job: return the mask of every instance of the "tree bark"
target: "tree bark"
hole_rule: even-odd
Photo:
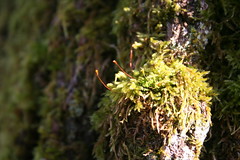
[[[11,0],[11,4],[5,0],[0,0],[0,105],[0,160],[29,160],[36,159],[59,160],[124,159],[155,159],[198,159],[205,138],[211,124],[210,103],[211,96],[215,96],[208,82],[218,91],[218,99],[213,101],[212,110],[213,127],[211,129],[209,140],[206,144],[202,159],[223,160],[228,159],[232,160],[240,159],[239,99],[240,87],[239,39],[240,35],[240,4],[238,0],[127,0]],[[109,91],[99,82],[95,72],[96,68],[103,82],[113,82],[106,85]],[[204,70],[210,70],[209,78],[206,82]],[[91,124],[96,129],[97,133],[93,131]]]
[[[130,1],[132,2],[123,1],[118,5],[119,9],[117,13],[115,28],[124,26],[118,23],[125,22],[125,27],[129,34],[125,35],[118,33],[120,40],[125,39],[133,48],[127,49],[130,54],[135,53],[137,60],[136,64],[131,76],[120,67],[121,71],[115,75],[115,81],[108,85],[108,90],[100,105],[100,109],[92,118],[95,128],[101,132],[98,141],[95,146],[95,154],[98,159],[144,159],[145,156],[148,159],[199,159],[202,146],[210,127],[211,121],[210,105],[211,87],[202,88],[206,94],[201,95],[202,91],[196,91],[191,89],[185,93],[183,90],[187,90],[197,81],[199,88],[209,85],[204,81],[198,81],[204,77],[190,77],[195,73],[188,68],[192,66],[196,68],[200,67],[199,60],[201,52],[205,47],[208,41],[207,36],[209,32],[209,27],[205,25],[204,21],[200,13],[208,7],[204,0],[199,1],[191,0],[177,1]],[[162,84],[166,83],[165,77],[169,76],[168,67],[173,67],[171,72],[174,72],[169,78],[170,83],[176,84],[176,90],[181,89],[176,93],[170,93],[171,89]],[[127,43],[121,41],[117,47],[123,50],[122,46]],[[196,93],[200,93],[194,98],[194,102],[188,98]],[[190,83],[186,82],[185,73],[189,79],[194,80]],[[175,82],[171,76],[176,76],[177,81]],[[153,85],[148,77],[153,77]],[[179,67],[175,68],[174,65],[179,62]],[[181,88],[182,83],[181,79],[186,86]],[[156,76],[160,81],[154,81]],[[202,96],[207,96],[202,99],[197,99]],[[170,107],[172,109],[164,109]],[[125,21],[129,22],[127,25]]]

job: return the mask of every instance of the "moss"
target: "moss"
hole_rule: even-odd
[[[0,86],[1,90],[0,97],[0,102],[5,105],[0,110],[0,120],[2,124],[0,131],[0,159],[6,160],[13,159],[40,159],[44,158],[51,159],[92,159],[91,152],[92,145],[95,135],[90,129],[89,123],[89,116],[95,108],[95,104],[98,99],[101,89],[101,85],[97,86],[94,76],[94,69],[102,65],[105,60],[114,56],[114,50],[108,47],[108,43],[114,43],[114,36],[110,35],[111,25],[111,16],[109,16],[114,8],[114,1],[104,2],[100,0],[92,1],[74,1],[70,0],[52,1],[38,1],[14,0],[11,4],[4,1],[0,1],[1,14],[0,19],[1,49],[1,72],[5,78],[1,79]]]
[[[148,0],[146,1],[139,1],[135,0],[131,1],[124,0],[120,1],[114,13],[113,28],[112,32],[116,35],[118,40],[116,48],[118,49],[118,53],[117,57],[121,64],[127,70],[130,68],[127,68],[130,60],[129,57],[130,50],[132,49],[132,45],[136,41],[142,40],[142,45],[141,50],[135,50],[133,54],[135,63],[134,62],[133,67],[139,67],[143,65],[151,56],[150,48],[144,46],[144,45],[148,46],[149,41],[151,37],[158,40],[164,40],[167,36],[166,27],[167,29],[167,21],[175,16],[174,9],[174,3],[171,5],[167,5],[165,1],[156,1],[152,2]]]
[[[239,15],[239,2],[235,0],[226,1],[226,0],[220,1],[209,1],[209,8],[205,14],[209,21],[212,26],[212,31],[210,39],[211,45],[207,46],[208,53],[203,57],[203,61],[206,68],[208,68],[211,72],[210,77],[211,83],[214,87],[219,93],[218,99],[213,101],[213,127],[211,133],[211,139],[206,144],[206,153],[204,159],[214,159],[214,157],[221,159],[239,159],[239,129],[239,97],[239,62],[238,63],[239,55],[239,27],[240,23],[238,15]]]
[[[131,77],[121,71],[116,74],[114,82],[107,85],[111,90],[106,92],[104,97],[99,105],[100,109],[93,117],[94,126],[96,130],[101,130],[101,135],[95,147],[95,154],[98,159],[106,159],[110,158],[121,159],[136,159],[144,159],[144,154],[152,154],[158,157],[168,153],[163,153],[161,148],[171,142],[171,138],[174,134],[187,135],[188,143],[197,146],[196,151],[196,158],[199,155],[202,144],[197,144],[198,140],[195,135],[198,129],[206,125],[211,121],[210,115],[210,101],[213,94],[212,89],[206,82],[204,75],[208,72],[201,72],[193,68],[185,66],[182,62],[171,57],[172,53],[168,46],[159,41],[155,48],[156,52],[146,64],[138,70],[133,70]],[[110,151],[109,155],[103,155],[106,150]]]
[[[93,115],[92,119],[95,129],[99,131],[100,135],[94,149],[95,156],[99,159],[144,159],[144,156],[151,159],[176,158],[169,152],[174,152],[174,141],[181,140],[178,144],[186,144],[186,146],[181,146],[182,150],[189,148],[196,148],[183,151],[184,153],[194,152],[192,158],[198,159],[205,136],[201,135],[207,133],[211,124],[210,101],[214,93],[204,77],[206,73],[195,68],[201,66],[194,59],[202,52],[207,42],[207,34],[208,28],[200,20],[204,21],[200,14],[201,7],[200,3],[193,4],[189,6],[183,2],[163,1],[121,1],[118,6],[115,15],[113,31],[118,37],[118,44],[117,48],[121,54],[118,55],[120,63],[126,71],[119,67],[121,71],[115,75],[115,81],[107,85],[110,91],[106,92],[102,100],[99,104],[99,110]],[[135,61],[131,67],[133,53]],[[181,26],[181,30],[175,30],[177,26]],[[125,56],[129,53],[131,58]],[[125,67],[130,63],[130,68]],[[177,32],[180,36],[176,36]],[[170,151],[166,148],[171,148]]]
[[[37,128],[39,117],[36,111],[39,105],[37,97],[41,95],[38,89],[42,87],[37,81],[33,82],[35,76],[34,71],[37,72],[41,69],[38,68],[39,63],[41,64],[44,60],[42,56],[46,50],[46,44],[42,43],[42,41],[35,39],[39,38],[39,32],[35,30],[40,26],[48,27],[48,21],[42,22],[37,22],[31,17],[26,17],[27,11],[31,11],[31,16],[39,16],[47,7],[51,6],[51,3],[43,2],[39,3],[39,8],[35,8],[35,3],[29,3],[27,6],[24,1],[15,1],[10,4],[4,4],[0,6],[4,8],[11,10],[4,22],[0,23],[6,25],[1,29],[1,33],[5,33],[2,50],[3,56],[3,65],[4,65],[2,73],[7,78],[3,78],[1,82],[1,103],[6,105],[1,109],[1,123],[3,124],[1,127],[1,141],[3,142],[0,147],[1,152],[0,157],[2,159],[29,159],[33,157],[29,150],[36,145],[38,136],[37,132]],[[19,20],[24,18],[29,19],[23,23]],[[34,36],[26,33],[28,32],[34,33]],[[37,53],[36,57],[32,52]],[[47,11],[46,14],[52,11]]]
[[[95,111],[103,90],[94,74],[95,68],[100,68],[99,72],[105,81],[112,81],[115,68],[110,63],[114,56],[130,75],[118,71],[116,81],[108,85],[113,90],[106,93],[100,104],[101,108],[94,116],[92,120],[96,129],[101,131],[100,136],[95,146],[95,155],[100,159],[114,158],[117,152],[122,159],[141,159],[145,156],[151,159],[159,159],[166,151],[160,147],[171,141],[164,141],[164,137],[172,135],[176,132],[186,132],[190,146],[197,146],[197,156],[202,144],[195,139],[190,131],[196,129],[197,125],[191,125],[193,119],[209,120],[209,110],[206,110],[206,117],[198,114],[201,105],[210,106],[208,97],[212,94],[203,76],[206,72],[195,69],[203,66],[203,70],[210,70],[210,82],[219,93],[218,99],[213,100],[213,120],[212,137],[206,146],[207,151],[203,159],[215,159],[239,159],[239,145],[239,65],[238,59],[239,55],[239,4],[238,0],[208,1],[209,10],[202,12],[206,17],[202,17],[198,10],[190,19],[187,14],[193,9],[180,6],[177,1],[165,0],[156,1],[144,0],[123,0],[119,1],[87,0],[56,0],[52,1],[44,0],[29,1],[25,0],[12,0],[10,4],[4,0],[0,0],[0,70],[1,74],[0,85],[0,122],[0,159],[7,160],[12,159],[93,159],[91,151],[96,137],[90,126],[89,117]],[[169,37],[168,24],[176,20],[183,23],[187,18],[185,30],[189,32],[189,44],[185,51],[181,50],[171,42],[165,40]],[[187,98],[186,103],[194,102],[194,106],[185,104],[187,109],[193,109],[188,119],[182,119],[184,114],[179,103],[190,92],[201,92],[202,97]],[[208,36],[209,27],[205,25],[207,20],[212,31],[210,37],[211,43],[205,48]],[[179,95],[180,81],[186,81],[189,87],[183,85],[184,91]],[[206,94],[196,87],[200,82],[206,90]],[[170,130],[169,134],[158,127],[163,124]],[[200,1],[192,4],[193,8],[200,8]],[[182,130],[184,126],[189,127],[189,132]],[[156,112],[164,112],[167,116],[162,116]],[[196,84],[188,83],[195,78]],[[108,129],[109,125],[112,126],[110,134]],[[165,103],[168,99],[174,103]],[[172,123],[173,129],[167,125]],[[170,56],[174,51],[175,57]],[[198,65],[201,59],[202,66]],[[200,106],[197,101],[202,101]]]
[[[51,80],[45,88],[44,92],[45,96],[41,99],[46,104],[40,111],[42,119],[40,130],[40,138],[39,143],[35,150],[35,159],[41,158],[54,159],[92,159],[91,150],[94,137],[94,133],[90,131],[89,116],[94,108],[94,104],[97,99],[99,92],[97,88],[93,70],[99,66],[105,60],[104,57],[110,57],[114,55],[113,50],[108,47],[109,41],[114,39],[111,35],[107,35],[111,26],[108,26],[111,17],[108,16],[112,9],[113,3],[105,6],[99,1],[95,1],[91,3],[83,2],[79,9],[74,1],[65,1],[60,3],[57,10],[57,14],[60,20],[51,30],[56,30],[49,41],[48,54],[48,68],[52,74]],[[57,109],[52,109],[53,105]]]

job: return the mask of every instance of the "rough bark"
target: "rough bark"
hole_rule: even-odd
[[[205,0],[197,1],[199,0],[178,0],[175,6],[179,6],[181,11],[177,12],[175,17],[167,23],[167,39],[170,39],[171,44],[174,48],[177,57],[186,57],[191,56],[192,53],[196,54],[186,61],[185,64],[192,65],[199,65],[198,62],[200,52],[205,48],[208,42],[208,38],[207,37],[209,32],[209,28],[204,21],[198,21],[193,18],[201,18],[200,12],[207,9],[208,6]],[[201,125],[196,125],[193,130],[194,134],[194,138],[198,140],[199,144],[194,144],[197,146],[192,146],[188,141],[189,136],[185,133],[179,132],[168,138],[172,139],[170,144],[164,146],[164,152],[166,152],[168,156],[161,157],[164,159],[173,159],[171,158],[178,159],[198,159],[198,155],[200,154],[201,148],[196,145],[202,145],[210,129],[211,121],[206,122]],[[206,103],[201,103],[202,114],[209,114],[206,109]],[[191,112],[190,110],[186,109],[185,112]]]

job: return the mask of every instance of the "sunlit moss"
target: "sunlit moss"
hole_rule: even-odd
[[[92,118],[96,130],[101,130],[101,135],[96,145],[95,152],[96,157],[100,159],[104,159],[104,150],[109,147],[113,155],[117,158],[124,159],[125,156],[133,158],[135,156],[142,157],[148,150],[152,150],[152,154],[159,157],[163,154],[162,148],[156,146],[154,141],[162,141],[163,146],[171,142],[171,137],[176,134],[187,135],[189,144],[197,146],[196,151],[196,158],[200,153],[200,149],[203,143],[199,141],[195,135],[199,127],[208,126],[211,120],[210,105],[211,98],[214,94],[211,88],[204,77],[208,72],[203,72],[183,64],[182,60],[174,59],[171,55],[171,50],[167,50],[168,46],[160,43],[156,47],[156,53],[153,54],[151,59],[142,67],[138,70],[132,70],[132,78],[121,71],[116,74],[114,82],[107,85],[111,90],[106,92],[104,97],[99,105],[100,109]],[[140,126],[146,127],[145,130],[148,130],[149,135],[142,137],[138,133],[141,127]],[[140,145],[142,148],[135,148],[134,145]],[[150,140],[153,135],[156,139],[153,141]],[[134,135],[129,136],[130,132]],[[123,142],[124,146],[119,144]],[[101,142],[106,144],[99,144]]]
[[[198,159],[202,145],[211,124],[210,102],[214,94],[205,77],[208,72],[195,69],[200,66],[193,64],[192,56],[199,54],[206,44],[202,39],[207,39],[205,34],[201,33],[209,29],[192,16],[199,16],[196,5],[196,14],[192,14],[187,8],[183,8],[175,1],[167,0],[155,2],[147,1],[142,2],[136,1],[128,1],[124,0],[119,3],[118,8],[115,13],[113,32],[117,35],[119,52],[118,59],[126,65],[128,52],[133,53],[136,62],[134,66],[130,71],[125,67],[128,73],[122,70],[115,75],[115,81],[111,83],[107,84],[109,91],[106,92],[102,100],[99,104],[99,109],[92,117],[92,121],[95,129],[99,131],[100,135],[94,149],[95,156],[99,159],[143,159],[147,157],[149,159],[161,159],[169,157],[173,158],[166,148],[172,145],[184,144],[183,151],[185,155],[191,153],[192,158]],[[182,25],[181,34],[186,36],[180,40],[172,37],[175,33],[174,27],[171,29],[171,23],[176,20],[175,29],[184,18],[186,18],[186,24]],[[188,11],[190,17],[185,17]],[[179,139],[183,141],[178,143]]]

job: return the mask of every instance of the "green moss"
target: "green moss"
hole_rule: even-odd
[[[118,46],[119,52],[118,59],[122,62],[126,62],[121,66],[127,66],[129,59],[128,54],[133,53],[135,62],[133,65],[134,70],[124,67],[128,73],[122,70],[115,75],[115,81],[106,85],[111,89],[105,93],[103,98],[99,105],[99,110],[92,117],[94,128],[100,132],[100,137],[95,145],[94,152],[97,159],[144,159],[144,156],[154,159],[171,156],[166,151],[165,147],[172,144],[174,138],[183,136],[187,137],[183,143],[196,147],[194,152],[196,160],[200,153],[204,137],[198,135],[200,130],[204,130],[208,131],[211,121],[210,104],[211,97],[215,95],[204,77],[209,72],[200,71],[195,69],[200,66],[193,61],[193,56],[197,56],[203,49],[207,42],[205,42],[207,33],[198,33],[199,30],[203,31],[207,30],[203,24],[198,26],[200,17],[199,12],[195,13],[195,17],[185,18],[187,10],[180,7],[176,2],[170,1],[160,1],[159,3],[148,1],[141,2],[137,1],[121,1],[116,11],[113,25],[113,32],[118,36]],[[177,17],[179,21],[186,20],[187,26],[185,32],[190,35],[182,41],[187,40],[184,50],[179,45],[172,41],[166,41],[167,38],[171,38],[168,24],[172,23]]]
[[[208,45],[207,49],[209,52],[205,54],[203,58],[204,65],[211,71],[210,78],[211,83],[214,87],[219,93],[218,99],[213,101],[213,119],[212,138],[206,144],[206,155],[202,159],[211,159],[212,157],[216,157],[221,160],[228,159],[238,159],[240,158],[238,154],[240,146],[238,142],[239,138],[239,122],[240,118],[239,113],[239,83],[239,51],[240,50],[239,43],[239,29],[240,25],[239,14],[239,1],[235,0],[223,0],[219,1],[208,1],[209,8],[205,14],[209,21],[208,21],[212,26],[212,31],[210,39],[211,41],[211,45]]]
[[[0,159],[4,160],[23,159],[92,159],[91,152],[95,136],[90,128],[89,117],[96,108],[103,87],[99,85],[94,74],[95,68],[101,68],[100,73],[105,81],[110,81],[113,75],[114,70],[106,69],[113,67],[109,63],[114,56],[132,77],[128,77],[124,72],[116,73],[116,81],[108,85],[113,89],[106,93],[100,104],[100,110],[94,115],[92,120],[97,130],[101,130],[100,137],[95,147],[95,154],[100,159],[113,158],[120,155],[122,159],[142,159],[144,155],[152,159],[158,159],[163,153],[161,146],[170,142],[164,142],[164,137],[169,136],[177,130],[184,132],[184,127],[192,130],[197,125],[191,125],[195,119],[202,119],[197,124],[202,125],[209,120],[209,110],[206,111],[206,116],[200,115],[198,100],[208,109],[211,92],[203,76],[207,73],[197,70],[188,64],[193,54],[203,52],[203,40],[207,36],[197,32],[194,23],[202,21],[207,22],[200,17],[193,17],[187,22],[192,30],[189,52],[190,57],[170,56],[175,48],[165,41],[167,34],[167,23],[178,15],[182,21],[185,17],[185,10],[180,8],[175,1],[169,0],[154,1],[120,0],[116,10],[117,1],[89,0],[82,1],[64,0],[57,1],[39,0],[34,1],[22,0],[12,0],[10,4],[4,0],[0,0],[0,63],[1,78],[0,83],[0,122]],[[206,147],[208,152],[203,159],[209,159],[214,156],[220,159],[239,159],[239,88],[239,23],[239,0],[208,1],[209,9],[204,13],[207,17],[213,31],[211,37],[212,43],[207,47],[202,59],[205,70],[210,70],[210,82],[220,94],[213,104],[213,120],[212,137]],[[189,138],[188,143],[201,147],[198,141],[191,137],[192,133],[188,132]],[[192,109],[188,118],[184,118],[183,108]],[[133,52],[132,67],[127,67],[130,61],[129,54],[131,49]],[[164,124],[169,131],[169,135],[158,126]],[[204,96],[199,97],[193,96],[197,92]],[[160,111],[166,115],[161,117]],[[159,116],[159,121],[154,120]],[[192,93],[190,97],[185,95]]]
[[[99,105],[100,109],[92,118],[95,129],[100,130],[101,135],[95,147],[95,154],[98,159],[105,159],[110,157],[118,159],[134,159],[135,156],[141,159],[145,159],[143,155],[151,149],[151,153],[159,157],[163,154],[160,144],[156,145],[156,142],[163,144],[171,143],[171,136],[177,133],[188,134],[188,143],[196,145],[196,156],[198,157],[202,144],[198,144],[198,139],[193,138],[196,130],[200,127],[205,126],[211,121],[210,105],[211,96],[214,95],[211,87],[209,86],[204,77],[208,72],[201,72],[196,69],[184,65],[182,61],[174,59],[168,45],[164,45],[160,40],[157,45],[155,44],[156,53],[153,54],[151,59],[142,67],[138,70],[132,70],[132,77],[121,71],[116,74],[114,82],[107,85],[111,90],[106,92],[104,97]],[[105,150],[110,150],[109,156],[103,155]],[[142,128],[144,133],[145,137],[139,133]],[[143,130],[142,126],[146,127]],[[139,148],[134,147],[139,145]]]
[[[151,38],[158,40],[165,40],[167,32],[166,33],[167,24],[168,20],[172,19],[175,15],[174,8],[175,3],[169,5],[164,1],[154,2],[148,1],[150,0],[144,1],[140,1],[134,0],[130,1],[126,0],[119,1],[119,3],[114,13],[113,28],[112,32],[117,36],[117,44],[116,48],[118,49],[118,53],[117,57],[121,65],[128,70],[127,66],[129,61],[129,53],[132,48],[135,41],[141,42],[142,46],[140,50],[135,50],[133,54],[135,63],[133,66],[137,68],[143,65],[151,56],[151,48],[148,47],[150,39]],[[128,63],[122,63],[126,61]]]
[[[21,160],[34,159],[91,159],[91,149],[95,134],[90,130],[89,116],[95,108],[95,104],[98,99],[101,89],[96,84],[94,69],[102,65],[105,60],[114,56],[115,52],[109,47],[108,43],[115,43],[115,37],[109,34],[111,27],[111,16],[109,16],[114,8],[114,1],[105,1],[97,0],[89,2],[83,1],[62,0],[58,1],[39,0],[30,2],[26,0],[13,0],[10,4],[0,0],[0,31],[1,57],[0,68],[2,76],[0,84],[0,102],[5,105],[0,109],[0,119],[1,123],[0,132],[0,159],[4,160],[15,159]]]

